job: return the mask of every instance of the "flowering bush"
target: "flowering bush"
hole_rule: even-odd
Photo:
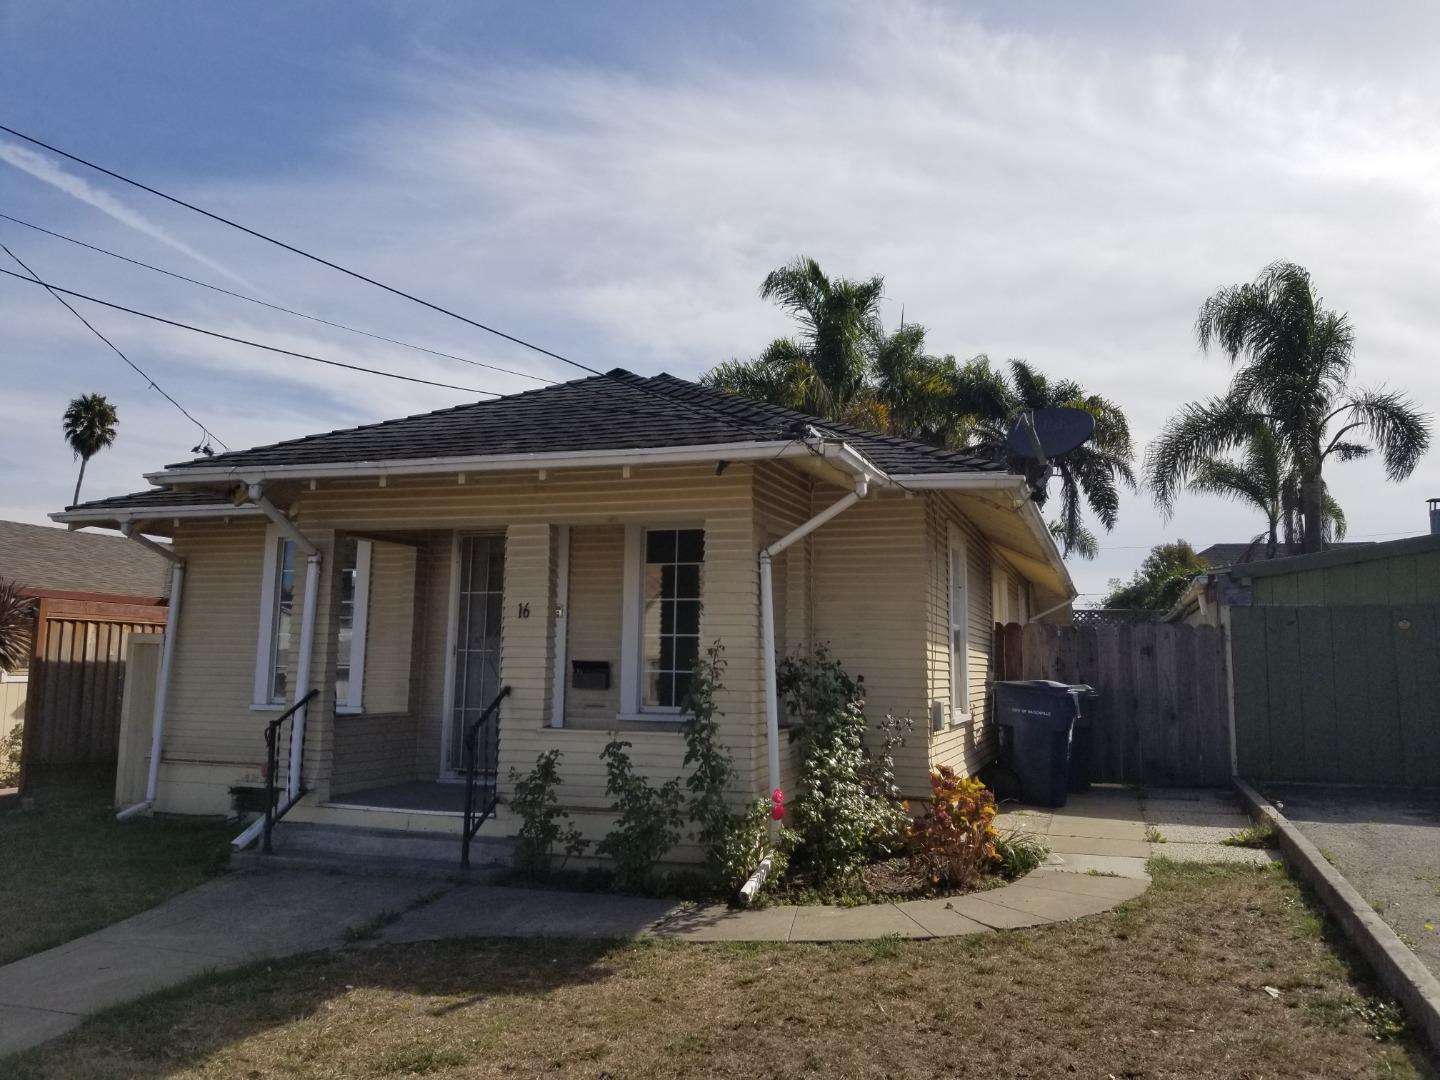
[[[564,854],[560,867],[571,857],[582,855],[588,845],[565,811],[559,808],[556,789],[562,782],[557,768],[562,754],[557,748],[537,756],[535,768],[523,777],[512,767],[508,776],[514,786],[510,804],[522,821],[517,834],[514,858],[515,865],[525,873],[542,876],[551,871],[555,846],[559,844]]]
[[[906,819],[895,785],[892,750],[901,740],[901,722],[886,718],[880,751],[872,756],[863,742],[866,731],[862,688],[822,646],[810,659],[787,658],[781,666],[779,683],[792,718],[791,738],[799,741],[801,753],[800,796],[786,809],[793,864],[811,874],[820,888],[832,888],[853,878],[871,857],[888,854],[900,840]]]
[[[941,766],[931,772],[931,802],[929,811],[912,822],[907,830],[907,844],[912,858],[924,871],[932,884],[949,889],[965,888],[973,885],[982,873],[1001,859],[996,844],[999,835],[994,822],[996,807],[992,793],[976,778],[962,778],[951,766]]]
[[[598,853],[613,859],[615,885],[622,892],[645,893],[654,886],[654,867],[680,839],[683,822],[681,780],[674,778],[657,787],[651,787],[643,776],[636,773],[627,751],[631,742],[614,739],[605,746],[600,755],[607,767],[607,794],[614,799],[610,810],[616,815],[616,824],[596,848]]]

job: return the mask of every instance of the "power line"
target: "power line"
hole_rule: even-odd
[[[537,353],[596,376],[607,377],[606,373],[516,336],[322,257],[136,180],[0,123],[0,130],[59,156],[111,178],[324,266]],[[698,411],[670,395],[663,394],[646,385],[626,383],[630,387],[693,413]],[[753,435],[766,440],[773,438],[774,432],[760,433],[752,426],[742,423]]]
[[[493,397],[502,397],[499,393],[429,380],[327,359],[210,330],[131,308],[48,283],[36,278],[29,278],[1,268],[0,273],[26,283],[40,285],[54,294],[60,293],[152,321],[234,343],[278,354],[363,373],[371,374],[407,382]]]
[[[35,272],[7,246],[0,242],[0,248],[28,273],[35,283],[44,285],[48,292],[141,377],[156,391],[179,410],[184,416],[197,425],[206,441],[212,438],[228,451],[230,447],[210,430],[165,390],[71,304],[54,288],[44,283]],[[24,280],[19,275],[11,275]]]
[[[133,258],[0,212],[0,218],[43,234],[144,269],[234,298],[323,325],[432,355],[552,385],[555,380],[470,359],[354,327],[263,300]]]
[[[283,249],[472,326],[540,354],[595,375],[604,373],[538,345],[473,319],[278,239],[182,199],[164,192],[4,125],[0,123],[0,130],[90,169]]]

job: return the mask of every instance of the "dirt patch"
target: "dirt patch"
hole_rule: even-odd
[[[555,1076],[580,1078],[721,1077],[1357,1077],[1433,1075],[1388,1004],[1375,998],[1328,939],[1321,917],[1281,869],[1157,864],[1153,887],[1139,899],[1103,916],[1037,929],[914,943],[892,939],[849,945],[692,945],[656,942],[484,941],[355,949],[256,967],[115,1010],[45,1051],[0,1065],[0,1073],[25,1078],[306,1078]]]

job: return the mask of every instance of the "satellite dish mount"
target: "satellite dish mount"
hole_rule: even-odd
[[[1031,490],[1033,499],[1042,499],[1047,482],[1053,474],[1052,460],[1074,451],[1093,436],[1095,425],[1094,416],[1083,409],[1063,407],[1025,410],[1014,420],[1005,445],[1010,457],[1023,466],[1023,473]]]

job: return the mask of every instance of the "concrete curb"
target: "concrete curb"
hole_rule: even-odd
[[[1440,1053],[1440,980],[1426,968],[1345,877],[1323,857],[1320,850],[1248,783],[1236,776],[1234,785],[1257,818],[1268,818],[1276,827],[1282,851],[1291,867],[1315,891],[1347,936],[1375,970],[1381,982],[1403,1005],[1413,1022],[1423,1030],[1433,1050]]]

